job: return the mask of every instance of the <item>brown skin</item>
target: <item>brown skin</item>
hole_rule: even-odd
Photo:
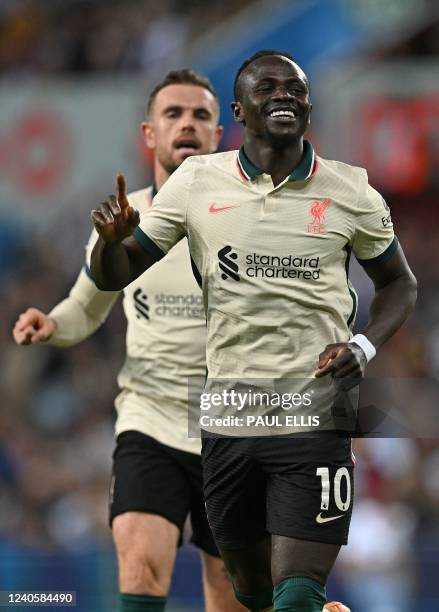
[[[275,186],[282,182],[300,162],[303,152],[303,136],[310,123],[311,105],[307,78],[299,66],[286,58],[275,56],[268,56],[259,59],[246,68],[240,77],[238,85],[239,99],[231,104],[235,120],[244,126],[244,149],[250,160],[266,173],[271,175]],[[271,111],[289,110],[296,114],[294,118],[270,116]]]
[[[272,176],[274,186],[280,184],[297,166],[303,154],[303,136],[309,124],[311,108],[308,83],[303,71],[292,61],[278,56],[261,57],[248,66],[241,75],[238,86],[239,98],[232,106],[236,120],[244,125],[244,148],[251,162]],[[274,535],[271,539],[271,550],[268,542],[259,543],[257,568],[255,568],[255,548],[221,551],[235,587],[245,594],[252,595],[291,576],[308,576],[324,585],[339,551],[340,546],[306,541]],[[118,206],[110,202],[112,211],[108,214],[93,212],[92,218],[100,235],[115,237],[106,243],[102,239],[92,253],[92,274],[101,289],[121,289],[154,263],[152,258],[130,237],[122,243],[123,238],[133,232],[136,219],[126,200],[124,179],[118,178]],[[388,261],[368,267],[366,271],[374,283],[375,296],[370,309],[370,320],[364,332],[371,342],[378,348],[401,326],[413,308],[416,300],[416,282],[400,247]],[[366,363],[363,351],[354,344],[340,343],[335,345],[327,345],[319,357],[318,377],[331,375],[347,388],[358,383],[364,374]],[[274,110],[290,111],[294,116],[274,117],[269,114]]]
[[[157,93],[149,117],[141,126],[146,145],[154,151],[154,176],[156,185],[159,189],[174,171],[189,155],[213,152],[217,148],[223,129],[217,125],[219,112],[218,105],[210,92],[199,86],[178,84],[165,87]],[[112,528],[118,559],[120,592],[164,596],[168,593],[178,545],[179,529],[164,517],[141,512],[124,512],[113,520]],[[201,551],[203,569],[202,573],[206,612],[244,612],[244,608],[235,600],[232,588],[221,559]],[[138,213],[128,204],[124,176],[118,176],[116,196],[109,196],[105,206],[100,206],[95,217],[103,223],[102,234],[112,243],[120,239],[121,235],[129,235],[138,222]],[[44,313],[34,308],[30,308],[20,316],[14,327],[13,335],[16,342],[22,345],[41,343],[49,339],[56,329],[56,322]]]
[[[366,267],[365,271],[374,284],[375,294],[369,310],[369,321],[363,333],[377,349],[396,332],[413,310],[417,296],[417,285],[416,280],[409,267],[400,245],[394,255],[388,260],[373,266]],[[328,344],[319,356],[319,368],[315,374],[317,378],[330,375],[340,383],[340,387],[347,390],[358,384],[363,377],[367,363],[362,349],[355,344],[349,343]]]
[[[254,61],[241,75],[238,86],[239,99],[231,105],[236,120],[244,125],[244,148],[249,158],[255,165],[271,175],[275,186],[283,181],[299,163],[303,152],[303,136],[310,123],[311,104],[307,77],[297,64],[286,58],[275,56],[267,56]],[[92,212],[92,219],[103,240],[98,242],[93,253],[91,270],[98,287],[109,290],[120,289],[136,278],[154,263],[153,258],[130,236],[138,222],[138,218],[126,199],[126,187],[123,177],[118,176],[118,197],[109,199],[103,209]],[[408,265],[402,250],[399,246],[394,255],[387,261],[365,269],[374,284],[375,296],[370,309],[370,320],[364,333],[377,349],[400,327],[412,310],[416,301],[416,280]],[[353,386],[364,376],[366,360],[362,349],[355,344],[339,343],[326,346],[320,355],[316,377],[332,375],[344,389]],[[270,117],[272,110],[291,110],[296,117]]]
[[[242,73],[238,85],[239,100],[231,104],[235,119],[244,125],[244,149],[251,162],[271,176],[275,186],[289,176],[300,161],[303,153],[303,137],[310,123],[311,104],[307,77],[300,67],[289,59],[278,56],[266,56],[255,61]],[[416,299],[416,281],[408,265],[400,246],[393,257],[386,262],[365,269],[374,284],[375,294],[370,311],[371,318],[364,333],[377,349],[400,327],[412,310]],[[362,349],[355,344],[340,343],[327,345],[319,357],[318,371],[314,375],[318,378],[330,374],[336,379],[344,379],[338,383],[341,387],[347,389],[357,384],[364,374],[367,363]],[[271,117],[270,112],[290,109],[296,117]]]
[[[157,93],[148,117],[141,125],[146,146],[154,151],[154,170],[155,184],[159,190],[176,168],[190,155],[210,153],[216,150],[224,129],[218,125],[219,111],[218,105],[213,95],[202,87],[190,84],[173,84],[165,87]],[[107,203],[109,209],[115,211],[116,217],[119,210],[117,199],[127,208],[122,219],[115,221],[114,225],[107,223],[111,219],[105,206],[101,207],[97,212],[96,218],[102,220],[106,229],[102,231],[105,239],[110,241],[119,240],[121,235],[129,236],[138,222],[138,214],[128,205],[124,177],[119,177],[117,187],[117,197],[109,196]],[[41,311],[35,308],[30,308],[20,315],[14,327],[13,334],[15,342],[20,345],[36,344],[47,341],[56,330],[56,322]],[[144,252],[141,248],[137,254],[140,258]],[[133,249],[138,248],[137,243],[133,240]],[[120,228],[127,223],[127,229]]]
[[[209,91],[199,86],[178,84],[168,86],[159,91],[154,100],[150,115],[142,125],[142,129],[147,146],[155,150],[154,170],[157,189],[161,187],[170,175],[182,162],[186,157],[215,152],[217,148],[224,129],[218,125],[219,109],[216,99]],[[91,212],[91,219],[101,239],[96,243],[91,260],[91,272],[99,289],[109,290],[111,286],[117,290],[121,289],[141,274],[155,262],[131,236],[139,221],[139,214],[128,204],[125,178],[120,174],[117,178],[116,196],[111,196],[96,209]],[[109,264],[105,266],[108,273],[104,273],[101,265],[102,257]]]

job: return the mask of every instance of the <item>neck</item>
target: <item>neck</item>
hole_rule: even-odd
[[[156,158],[154,160],[154,181],[158,192],[170,176],[169,174]]]
[[[275,187],[293,172],[300,162],[303,154],[303,137],[277,145],[264,139],[259,138],[253,134],[247,132],[244,136],[244,149],[246,154],[251,162],[265,173],[271,175]]]

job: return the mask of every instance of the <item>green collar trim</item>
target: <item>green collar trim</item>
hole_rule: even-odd
[[[303,154],[301,160],[298,165],[290,175],[288,179],[290,181],[303,181],[309,178],[312,174],[314,169],[315,163],[315,155],[314,150],[310,142],[304,139],[304,147]]]
[[[308,141],[304,139],[304,148],[302,157],[298,165],[288,177],[288,181],[304,181],[311,177],[315,168],[316,161],[315,154],[312,144]],[[248,180],[252,180],[257,176],[263,174],[263,171],[254,165],[247,156],[242,145],[239,151],[238,156],[238,161],[241,169],[244,175]]]
[[[158,192],[155,182],[153,182],[152,187],[152,191],[151,193],[152,199],[156,196]]]
[[[263,174],[263,171],[254,165],[252,163],[248,158],[244,150],[244,146],[241,146],[238,156],[239,163],[244,174],[246,178],[251,180],[257,176]]]

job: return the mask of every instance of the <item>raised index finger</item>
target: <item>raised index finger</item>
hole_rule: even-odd
[[[125,178],[123,174],[117,174],[117,181],[116,185],[117,189],[117,199],[121,209],[127,208],[129,205],[128,199],[126,193],[126,182]]]

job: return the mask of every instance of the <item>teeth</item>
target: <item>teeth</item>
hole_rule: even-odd
[[[281,110],[277,111],[272,111],[270,114],[271,117],[280,117],[285,116],[295,118],[295,114],[293,111],[285,110]]]

